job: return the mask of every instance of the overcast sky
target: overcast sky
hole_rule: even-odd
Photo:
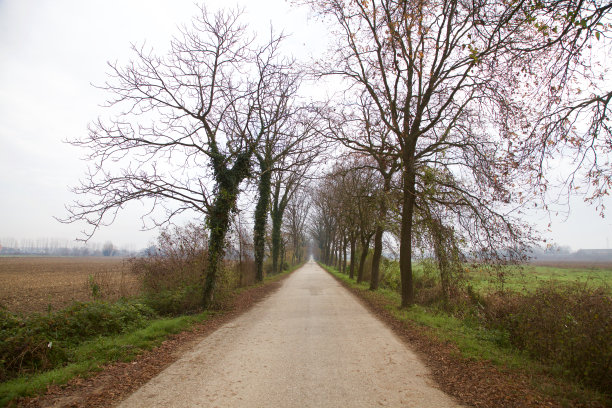
[[[87,124],[103,112],[99,106],[105,99],[105,94],[90,85],[102,84],[107,76],[107,61],[126,62],[130,56],[130,43],[146,43],[157,49],[166,47],[177,26],[188,22],[198,11],[192,0],[153,1],[149,0],[0,0],[0,243],[8,238],[17,239],[57,238],[73,242],[84,225],[65,225],[56,221],[52,216],[65,216],[64,205],[74,199],[68,187],[76,185],[87,165],[79,159],[84,153],[62,141],[83,136],[87,129]],[[322,40],[316,40],[324,34],[320,26],[308,19],[307,11],[292,8],[285,0],[245,0],[241,2],[205,1],[208,9],[215,9],[222,5],[242,4],[245,9],[245,19],[254,29],[265,30],[272,21],[275,29],[294,34],[285,45],[298,58],[320,51]],[[607,218],[601,219],[594,210],[577,199],[572,201],[572,211],[568,219],[553,218],[549,237],[559,244],[579,248],[605,248],[612,243],[612,203],[608,203]],[[124,210],[112,227],[101,229],[92,240],[97,242],[112,241],[117,245],[134,248],[143,248],[155,238],[157,231],[141,231],[139,216],[144,208],[135,203]],[[540,225],[549,224],[546,218]]]

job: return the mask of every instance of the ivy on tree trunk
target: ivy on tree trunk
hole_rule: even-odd
[[[259,159],[261,173],[258,187],[259,193],[258,201],[256,207],[254,217],[254,252],[256,268],[256,281],[263,281],[264,277],[263,264],[265,252],[265,236],[269,203],[270,202],[271,182],[271,171],[270,167],[265,159]]]

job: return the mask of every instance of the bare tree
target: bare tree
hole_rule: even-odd
[[[571,81],[585,79],[585,61],[581,53],[596,30],[603,31],[602,25],[611,6],[595,1],[570,0],[543,2],[536,0],[522,0],[510,3],[497,0],[446,0],[424,1],[391,0],[353,1],[330,0],[326,1],[304,1],[333,22],[336,45],[329,56],[317,64],[320,75],[337,75],[349,82],[346,98],[367,95],[392,138],[396,156],[400,160],[403,192],[400,261],[403,307],[414,303],[412,272],[413,229],[419,197],[440,197],[436,203],[457,216],[452,222],[464,228],[473,239],[470,243],[473,252],[489,259],[518,259],[530,235],[514,216],[521,204],[520,192],[538,177],[538,163],[524,153],[532,134],[537,134],[536,141],[546,141],[546,135],[553,135],[559,116],[551,113],[551,105],[557,113],[575,106],[567,96]]]
[[[377,198],[381,190],[382,183],[381,178],[376,170],[372,168],[372,160],[366,156],[359,157],[355,156],[350,160],[339,163],[323,178],[313,196],[313,236],[319,243],[321,249],[323,262],[329,264],[337,264],[341,268],[341,259],[344,255],[344,245],[349,242],[351,246],[350,278],[355,272],[357,250],[356,245],[358,241],[360,245],[357,272],[357,279],[360,283],[364,278],[365,264],[372,238],[375,234],[377,225],[375,213],[377,206]]]
[[[304,260],[304,251],[307,237],[306,234],[306,222],[308,218],[309,208],[309,202],[308,197],[302,189],[297,189],[295,193],[289,201],[286,208],[287,214],[284,224],[288,235],[289,235],[292,249],[292,258],[291,262],[294,264],[298,263]]]
[[[371,241],[379,229],[379,223],[376,216],[377,199],[380,195],[382,186],[381,179],[376,170],[372,168],[372,162],[367,158],[363,158],[344,163],[335,169],[339,182],[337,193],[341,194],[346,198],[342,204],[344,209],[343,214],[351,214],[341,223],[346,225],[350,222],[355,222],[358,226],[358,237],[360,244],[360,257],[357,272],[357,281],[362,282],[364,278],[365,263],[368,255]]]
[[[317,186],[311,193],[312,210],[310,212],[309,227],[312,238],[317,242],[319,250],[319,260],[326,264],[332,264],[332,244],[335,236],[338,212],[336,211],[337,207],[336,203],[333,199],[333,190],[331,177],[324,177],[317,185]]]
[[[255,259],[257,267],[257,280],[261,281],[264,277],[263,267],[265,243],[265,236],[268,213],[272,214],[272,238],[273,272],[277,272],[282,217],[282,213],[290,196],[299,184],[307,169],[320,149],[313,145],[312,119],[307,115],[308,109],[296,99],[303,75],[301,71],[288,69],[276,78],[278,78],[274,91],[265,103],[269,106],[268,112],[274,123],[263,136],[260,145],[255,153],[259,167],[258,198],[254,215],[255,220],[254,225]],[[283,179],[287,188],[283,197],[279,197]],[[293,65],[295,61],[288,61],[287,66]],[[276,179],[272,190],[273,178]]]
[[[172,40],[167,55],[158,56],[142,47],[133,47],[134,60],[123,67],[110,63],[111,78],[102,88],[112,96],[107,105],[111,110],[111,119],[96,121],[85,138],[70,143],[88,149],[92,168],[75,192],[87,198],[68,207],[69,215],[65,221],[85,220],[91,228],[86,233],[87,239],[101,226],[112,222],[120,208],[130,201],[151,199],[151,211],[158,206],[166,209],[165,218],[152,220],[154,225],[162,224],[183,211],[190,210],[205,216],[209,235],[208,267],[202,271],[204,283],[203,304],[208,305],[213,297],[219,265],[223,257],[225,239],[241,183],[251,173],[251,160],[258,143],[274,124],[275,119],[261,113],[268,107],[262,104],[274,90],[278,74],[284,67],[278,57],[281,37],[272,37],[262,45],[256,45],[244,26],[239,23],[240,11],[232,10],[209,14],[203,6],[191,26],[182,28],[179,35]]]
[[[303,115],[301,120],[295,124],[293,131],[299,144],[295,144],[292,150],[287,150],[287,153],[281,156],[275,167],[272,185],[270,213],[272,224],[271,234],[273,273],[279,273],[282,268],[282,262],[278,264],[281,251],[282,226],[285,212],[288,205],[294,195],[308,178],[308,174],[316,162],[317,157],[324,147],[322,143],[315,144],[313,129],[314,123],[309,115]]]

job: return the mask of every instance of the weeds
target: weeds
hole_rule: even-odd
[[[91,296],[94,300],[98,300],[100,298],[101,294],[100,286],[95,280],[93,275],[89,275],[88,278],[88,284]]]
[[[487,300],[486,319],[491,326],[508,331],[511,344],[518,349],[526,351],[535,359],[558,366],[567,374],[602,392],[612,393],[612,299],[605,289],[590,287],[584,284],[543,285],[535,293],[526,295],[508,294],[503,297],[499,295],[490,295]]]

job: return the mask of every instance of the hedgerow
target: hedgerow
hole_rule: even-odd
[[[70,362],[72,355],[71,350],[75,345],[92,338],[122,333],[142,327],[157,314],[149,307],[137,301],[121,301],[114,303],[99,301],[76,302],[66,309],[46,314],[35,314],[25,317],[18,316],[6,310],[0,310],[0,381],[5,381],[20,374],[51,369]]]

